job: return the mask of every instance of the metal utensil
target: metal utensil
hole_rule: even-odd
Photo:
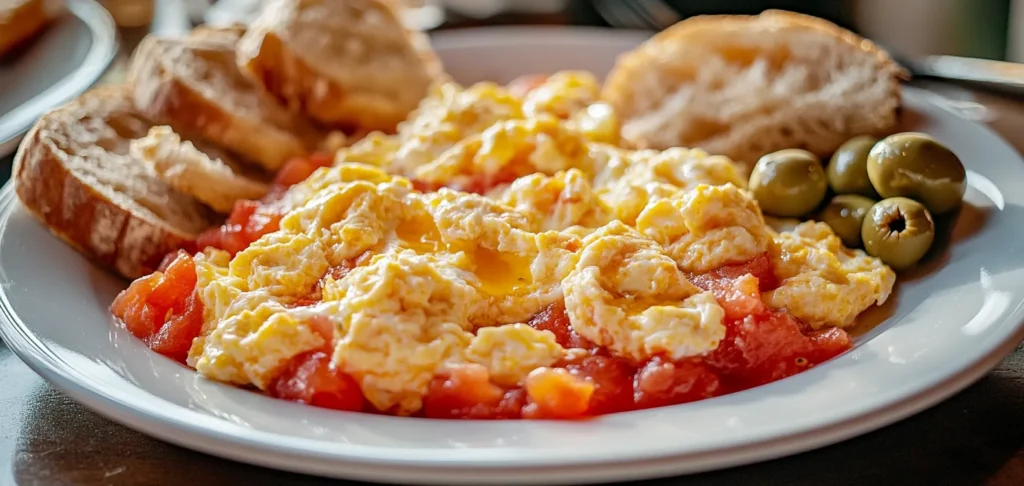
[[[1005,94],[1019,96],[1024,95],[1024,64],[954,56],[936,55],[912,58],[898,58],[897,61],[908,69],[914,77],[946,80],[968,84],[975,87]]]

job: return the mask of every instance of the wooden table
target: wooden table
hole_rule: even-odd
[[[951,484],[1024,485],[1024,347],[1020,347],[983,380],[938,406],[882,430],[823,449],[780,460],[703,475],[664,480],[655,484],[719,485],[744,484],[781,484],[848,485],[876,484],[925,485]],[[227,461],[168,445],[101,418],[54,389],[21,362],[0,341],[0,485],[140,485],[169,486],[234,485],[299,485],[354,484],[279,472]],[[940,84],[925,85],[971,115],[986,115],[988,124],[1024,152],[1024,102]],[[173,31],[183,25],[173,13],[162,9],[154,25],[157,30]],[[128,31],[121,33],[127,47],[134,44],[144,32]],[[10,159],[0,161],[0,179],[10,179]],[[119,77],[116,68],[109,79]],[[124,63],[126,48],[118,62]]]

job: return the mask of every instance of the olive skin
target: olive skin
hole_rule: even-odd
[[[877,193],[884,198],[897,197],[907,197],[919,201],[933,214],[937,216],[959,207],[966,189],[966,170],[956,155],[942,144],[925,134],[909,132],[890,136],[877,143],[869,153],[867,161],[868,176]]]
[[[822,211],[818,219],[829,225],[836,234],[842,241],[845,246],[852,248],[860,248],[863,222],[870,208],[875,204],[874,200],[864,196],[852,194],[835,196]]]
[[[862,242],[867,253],[878,258],[897,271],[908,269],[918,262],[929,250],[935,238],[935,225],[932,216],[923,204],[905,197],[895,197],[882,200],[871,207],[862,224]]]
[[[807,214],[819,206],[826,194],[827,186],[824,171],[818,158],[809,152],[798,149],[786,149],[763,156],[754,167],[749,180],[749,188],[762,209],[766,213],[780,217],[797,217]]]
[[[826,169],[826,176],[830,187],[837,194],[857,194],[868,197],[877,198],[878,196],[868,176],[867,169],[867,161],[868,155],[872,148],[878,141],[877,137],[867,136],[859,136],[846,141],[833,155]]]

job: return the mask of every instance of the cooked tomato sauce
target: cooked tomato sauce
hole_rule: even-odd
[[[203,305],[196,292],[196,270],[192,257],[183,250],[166,258],[159,271],[133,282],[128,289],[120,293],[111,306],[111,313],[124,323],[126,328],[153,350],[178,361],[184,363],[193,340],[200,334],[203,322]]]
[[[659,356],[640,364],[608,355],[606,350],[595,346],[579,336],[572,328],[562,304],[553,304],[536,315],[529,323],[532,327],[553,332],[561,346],[589,349],[588,355],[558,364],[573,376],[582,378],[593,385],[586,408],[568,415],[563,407],[556,416],[537,406],[523,387],[503,389],[479,376],[468,376],[464,370],[434,380],[426,399],[426,416],[438,418],[488,419],[546,418],[583,418],[610,413],[686,403],[731,393],[785,378],[835,357],[851,347],[849,335],[840,328],[814,332],[804,328],[786,312],[770,309],[764,305],[757,293],[777,286],[767,254],[745,264],[728,266],[692,279],[697,285],[713,292],[726,312],[727,336],[715,351],[705,356],[674,361]],[[737,287],[734,281],[749,274],[758,280],[757,292],[749,293]]]
[[[485,368],[476,365],[458,366],[435,378],[430,384],[419,416],[450,419],[578,419],[611,413],[686,403],[734,392],[786,378],[833,358],[852,347],[850,336],[841,329],[811,330],[785,312],[768,308],[759,295],[778,286],[768,253],[745,263],[726,266],[707,273],[688,276],[695,285],[713,293],[725,312],[726,335],[716,350],[704,356],[675,361],[659,356],[640,363],[617,357],[574,332],[563,303],[555,303],[540,311],[527,323],[533,328],[552,332],[562,347],[584,349],[540,375],[531,374],[523,385],[509,388],[492,383]],[[155,351],[183,363],[202,327],[203,306],[196,292],[196,266],[190,254],[182,250],[165,258],[158,271],[131,284],[113,303],[110,311],[133,333]],[[356,379],[333,367],[329,344],[323,348],[296,356],[284,365],[266,390],[270,396],[331,409],[379,413],[363,397]],[[331,165],[330,157],[310,157],[291,160],[278,175],[272,192],[262,201],[239,201],[224,225],[204,233],[197,241],[198,248],[215,247],[235,254],[266,233],[277,230],[282,215],[273,205],[286,188],[305,179],[318,168]],[[327,344],[331,342],[334,330],[327,318],[310,323]],[[341,279],[358,264],[358,258],[330,270],[332,277]],[[503,177],[480,182],[474,190],[482,192],[497,183],[509,182]],[[312,305],[320,300],[317,294],[293,305]]]
[[[329,352],[318,350],[296,356],[289,362],[268,388],[268,394],[276,398],[299,402],[325,408],[350,411],[361,411],[364,406],[364,398],[356,381],[350,376],[335,369]]]
[[[410,181],[414,190],[421,192],[433,192],[443,188],[451,189],[462,192],[483,195],[492,189],[505,184],[510,184],[519,178],[534,172],[532,168],[526,167],[515,168],[510,166],[494,174],[476,174],[466,180],[446,185],[425,182],[414,178]]]
[[[283,215],[281,209],[275,204],[281,197],[287,188],[308,178],[315,170],[332,165],[331,156],[323,154],[315,154],[310,156],[294,158],[287,162],[278,173],[266,197],[259,201],[241,200],[236,202],[231,213],[223,225],[206,231],[197,238],[196,245],[200,250],[209,247],[221,249],[233,255],[247,248],[250,244],[266,234],[276,231]]]

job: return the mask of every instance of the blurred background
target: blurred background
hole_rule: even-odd
[[[407,6],[409,22],[423,29],[464,27],[501,24],[568,24],[658,30],[686,17],[702,14],[755,14],[769,8],[787,9],[826,18],[875,40],[901,56],[944,54],[1019,62],[1024,61],[1024,0],[634,0],[390,0]],[[244,18],[257,9],[262,0],[107,0],[107,2],[124,4],[171,1],[180,1],[187,4],[193,20],[221,23]]]

